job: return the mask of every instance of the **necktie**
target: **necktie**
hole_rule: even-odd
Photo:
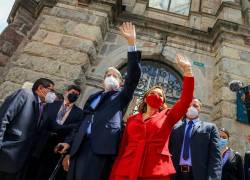
[[[94,100],[93,101],[90,106],[91,106],[91,107],[94,111],[96,107],[97,107],[104,95],[104,93],[103,93],[100,95]],[[91,129],[94,118],[94,116],[92,113],[91,120],[90,119],[89,124],[87,128],[87,134],[90,135],[91,133]]]
[[[44,110],[45,103],[41,102],[39,104],[39,113],[38,122],[37,126],[39,127],[41,123],[42,119],[43,110]]]
[[[185,135],[184,144],[183,155],[183,159],[186,160],[189,158],[190,141],[190,133],[192,129],[193,123],[194,122],[190,121],[189,120],[188,125]]]
[[[60,111],[58,113],[56,122],[59,124],[62,124],[62,120],[67,111],[67,107],[64,105],[62,105],[62,107]]]

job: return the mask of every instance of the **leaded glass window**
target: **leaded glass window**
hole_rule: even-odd
[[[142,74],[139,82],[135,92],[133,100],[130,106],[133,110],[135,112],[137,111],[139,103],[141,100],[145,92],[152,87],[158,85],[162,86],[165,91],[167,98],[166,97],[166,102],[169,106],[173,105],[180,96],[182,88],[182,79],[181,77],[175,70],[168,66],[162,63],[151,61],[142,61],[141,64]],[[125,76],[126,68],[125,66],[121,71],[123,75],[124,76]]]
[[[149,0],[149,7],[150,7],[162,10],[167,11],[184,15],[188,15],[189,14],[190,4],[191,0]]]

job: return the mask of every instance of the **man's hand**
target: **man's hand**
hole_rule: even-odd
[[[184,55],[177,54],[176,57],[176,62],[180,69],[183,71],[184,75],[185,76],[189,76],[189,77],[193,76],[192,71],[191,64],[187,57],[182,56]]]
[[[62,165],[63,165],[63,169],[68,172],[70,163],[70,155],[66,155],[63,160]]]
[[[66,143],[60,143],[55,147],[54,152],[56,153],[65,154],[70,147],[70,145]]]
[[[127,39],[128,43],[128,45],[133,46],[136,44],[136,35],[135,26],[130,22],[125,22],[119,27],[120,31],[125,38]]]

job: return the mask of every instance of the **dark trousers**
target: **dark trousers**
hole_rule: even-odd
[[[73,156],[70,161],[70,166],[67,178],[67,180],[108,180],[112,166],[114,158],[114,156],[108,155],[99,155],[95,154],[92,152],[89,139],[85,139],[87,140],[84,140],[79,149],[76,155]]]
[[[190,172],[184,172],[186,173],[182,172],[178,172],[175,176],[175,180],[193,180],[193,175],[192,171]]]
[[[37,170],[36,176],[37,177],[33,179],[35,180],[48,180],[51,175],[53,172],[60,158],[60,155],[56,154],[53,153],[53,152],[49,152],[51,153],[46,155],[48,156],[42,156],[41,161],[40,159],[40,164]],[[61,164],[60,162],[60,167],[55,177],[55,180],[65,180],[66,178],[66,173],[63,169]]]
[[[0,180],[17,180],[17,173],[11,174],[12,173],[0,172]]]
[[[0,180],[34,180],[35,174],[36,176],[36,172],[35,171],[31,171],[33,170],[30,165],[31,164],[33,164],[36,159],[30,157],[26,162],[26,163],[22,169],[16,173],[12,173],[2,172],[0,170]]]
[[[16,173],[12,173],[2,172],[0,170],[0,180],[31,180],[33,179],[28,179],[26,178],[24,172],[22,171],[24,170],[20,171]]]

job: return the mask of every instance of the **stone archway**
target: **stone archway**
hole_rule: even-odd
[[[181,93],[182,87],[182,77],[175,69],[168,65],[159,61],[157,61],[148,59],[141,62],[142,74],[136,90],[132,101],[127,112],[129,114],[131,114],[137,112],[138,106],[139,103],[145,92],[152,87],[157,85],[162,86],[165,91],[166,97],[167,95],[166,103],[170,106],[172,106],[179,98]],[[126,76],[126,65],[124,65],[121,69],[123,76]]]

